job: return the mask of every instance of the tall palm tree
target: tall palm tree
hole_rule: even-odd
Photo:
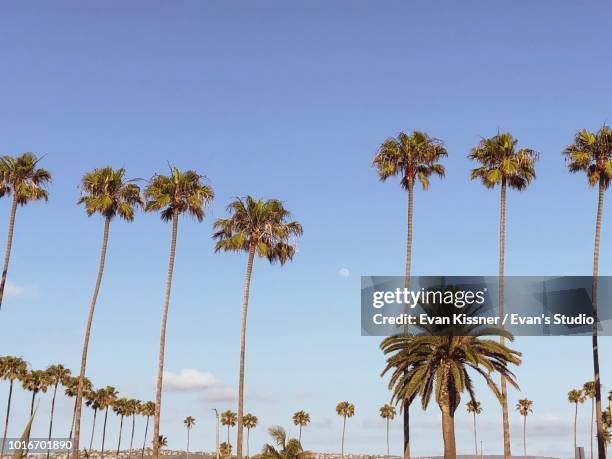
[[[310,417],[309,413],[308,413],[303,410],[297,411],[299,412],[294,413],[292,418],[294,425],[299,426],[299,434],[298,441],[301,443],[302,428],[310,423]]]
[[[504,285],[505,251],[506,199],[507,188],[523,191],[535,178],[535,163],[539,156],[537,152],[528,148],[517,149],[517,140],[509,133],[500,133],[490,138],[483,138],[477,146],[472,149],[468,157],[481,165],[471,171],[471,180],[479,179],[486,188],[491,189],[499,185],[501,190],[500,201],[499,256],[499,315],[504,316]],[[502,374],[501,384],[503,429],[504,439],[504,459],[510,459],[511,452],[508,405],[507,396],[507,384]],[[504,339],[502,335],[500,343],[504,345]]]
[[[126,415],[132,418],[132,425],[130,441],[130,445],[128,455],[128,459],[131,459],[133,444],[135,429],[135,418],[136,414],[139,414],[141,406],[141,401],[134,399],[129,399],[126,405]]]
[[[568,169],[571,173],[586,172],[589,187],[598,187],[598,203],[595,229],[593,267],[593,284],[592,293],[593,315],[597,319],[598,268],[601,228],[605,190],[609,187],[612,176],[612,129],[604,125],[596,134],[585,129],[578,131],[575,136],[573,143],[567,146],[563,153],[567,160]],[[605,459],[605,444],[603,436],[603,422],[601,398],[601,387],[599,361],[598,332],[597,333],[598,319],[593,323],[592,334],[592,347],[595,390],[595,402],[599,459]]]
[[[241,330],[241,344],[239,370],[237,450],[236,448],[237,459],[242,459],[243,418],[244,400],[244,373],[246,326],[250,284],[253,265],[255,255],[267,258],[270,263],[278,262],[282,265],[293,258],[296,249],[292,239],[302,235],[302,226],[296,221],[289,221],[291,214],[285,208],[281,201],[274,199],[265,201],[257,200],[249,195],[242,199],[238,198],[229,204],[228,209],[230,217],[226,219],[218,219],[214,224],[215,231],[213,236],[217,241],[214,251],[243,252],[248,252],[243,298]]]
[[[6,356],[1,358],[0,365],[0,379],[9,381],[9,391],[3,438],[2,443],[2,448],[0,451],[4,451],[8,426],[9,422],[14,381],[22,382],[27,373],[28,365],[22,358],[13,356]]]
[[[74,435],[72,454],[72,459],[78,459],[81,413],[81,409],[87,360],[87,355],[94,313],[104,270],[110,226],[111,221],[117,216],[128,222],[133,221],[136,208],[141,207],[143,203],[140,194],[140,189],[133,181],[125,179],[125,169],[121,168],[116,170],[108,166],[86,173],[83,177],[81,183],[81,196],[77,204],[83,204],[88,217],[98,213],[103,217],[104,221],[103,235],[97,277],[90,305],[83,343],[76,404]]]
[[[569,403],[575,404],[574,425],[574,453],[577,448],[577,425],[578,409],[578,405],[584,403],[586,399],[583,390],[573,389],[568,392],[568,399]]]
[[[155,402],[149,401],[143,404],[142,403],[140,414],[146,417],[146,424],[144,434],[143,445],[141,454],[141,458],[144,458],[144,453],[145,449],[150,417],[155,415]]]
[[[590,455],[591,459],[593,459],[594,453],[593,441],[594,435],[595,411],[596,386],[594,381],[590,381],[583,384],[583,389],[584,397],[591,400],[591,411],[590,434]]]
[[[221,417],[220,417],[222,425],[227,426],[227,444],[231,446],[230,437],[230,427],[235,427],[237,420],[237,414],[230,410],[221,413]]]
[[[34,153],[24,153],[18,157],[4,156],[0,157],[0,198],[6,195],[12,195],[12,199],[2,277],[0,283],[0,309],[1,309],[6,282],[11,252],[17,206],[23,206],[32,201],[43,200],[48,201],[48,192],[46,187],[51,181],[51,174],[46,170],[37,166],[40,160]]]
[[[408,195],[405,282],[405,288],[409,289],[410,283],[413,225],[414,185],[418,179],[425,191],[429,188],[429,177],[433,175],[444,177],[446,168],[438,162],[448,154],[442,141],[431,137],[423,132],[415,131],[410,135],[400,132],[396,138],[389,138],[380,146],[373,160],[373,165],[377,170],[380,180],[384,181],[393,176],[400,176],[401,187],[406,190]],[[403,404],[403,453],[404,459],[410,459],[410,445],[409,408],[411,401],[405,400]]]
[[[341,457],[344,458],[344,447],[345,435],[346,419],[352,417],[355,413],[355,406],[351,403],[347,401],[344,401],[337,404],[336,409],[336,413],[343,418],[342,440],[341,443]]]
[[[256,427],[258,423],[258,418],[250,413],[248,413],[244,415],[244,425],[247,430],[247,456],[246,454],[247,459],[249,459],[250,455],[250,431],[251,429]]]
[[[100,401],[102,394],[103,389],[99,389],[97,390],[92,390],[85,393],[84,395],[86,402],[85,401],[86,406],[92,409],[94,413],[91,433],[89,447],[89,455],[91,453],[95,431],[96,421],[97,417],[97,413],[100,408]]]
[[[112,406],[113,411],[120,417],[120,427],[119,431],[117,448],[116,457],[119,457],[120,448],[122,435],[122,429],[124,417],[129,414],[129,400],[124,397],[115,400]]]
[[[191,170],[181,172],[177,167],[171,167],[170,175],[157,175],[152,178],[144,193],[146,201],[145,210],[148,212],[159,211],[163,222],[172,221],[172,230],[169,261],[164,302],[162,315],[156,390],[156,408],[154,418],[154,426],[153,459],[159,459],[159,446],[156,442],[160,435],[159,431],[163,378],[166,330],[175,256],[179,217],[182,214],[189,214],[201,222],[204,217],[204,208],[214,199],[214,192],[210,186],[203,184],[204,177]]]
[[[190,431],[193,427],[195,424],[196,420],[192,416],[188,416],[184,421],[184,424],[187,430],[187,459],[189,459],[189,455],[190,447],[189,449],[190,441]]]
[[[477,401],[473,400],[469,400],[466,406],[467,412],[473,414],[473,428],[474,432],[475,452],[475,457],[479,456],[478,455],[477,431],[476,420],[476,416],[482,413],[481,403]]]
[[[74,397],[75,398],[69,436],[69,440],[72,440],[76,411],[76,399],[78,391],[79,377],[75,377],[69,376],[63,383],[65,395],[70,398]],[[85,394],[93,389],[92,383],[88,378],[84,378],[84,392]]]
[[[112,386],[106,386],[103,390],[101,397],[99,401],[101,407],[105,412],[103,427],[103,431],[101,447],[101,459],[104,459],[105,438],[107,422],[109,408],[111,408],[117,401],[119,392]]]
[[[527,455],[526,444],[526,424],[527,416],[534,411],[532,411],[533,401],[530,400],[526,398],[524,399],[520,399],[516,405],[516,409],[520,414],[523,418],[523,430],[524,452],[524,458],[526,459]]]
[[[380,409],[380,415],[386,422],[386,446],[387,456],[389,456],[389,431],[390,421],[394,419],[396,415],[396,411],[394,406],[388,404],[384,404]]]
[[[53,387],[53,391],[50,420],[48,440],[51,441],[55,403],[58,386],[67,380],[71,375],[71,371],[67,368],[60,364],[56,365],[53,365],[46,369],[49,379],[49,384]],[[50,450],[48,448],[47,453],[47,459],[49,459],[50,454]]]

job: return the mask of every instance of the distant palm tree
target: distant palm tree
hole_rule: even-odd
[[[301,410],[295,413],[294,413],[292,418],[294,425],[299,426],[299,434],[298,441],[301,443],[302,428],[310,423],[310,417],[309,413],[308,413],[303,410]]]
[[[250,413],[246,413],[244,417],[244,425],[247,430],[247,459],[250,457],[250,431],[251,429],[256,427],[258,423],[258,418]]]
[[[150,417],[155,415],[155,402],[149,401],[141,405],[141,409],[140,414],[146,417],[146,425],[144,434],[143,445],[141,454],[141,458],[144,458],[144,453],[145,449]]]
[[[401,176],[401,186],[407,191],[408,195],[405,282],[405,288],[409,289],[410,281],[412,248],[414,185],[418,179],[425,191],[429,186],[429,177],[433,175],[444,177],[446,168],[438,162],[448,154],[442,141],[431,137],[423,132],[415,131],[410,135],[400,131],[397,137],[386,140],[379,148],[373,161],[373,165],[377,170],[380,180],[384,181],[393,176]],[[402,407],[403,415],[403,459],[410,459],[410,453],[409,408],[411,401],[405,400]]]
[[[67,380],[71,375],[71,371],[60,364],[56,365],[52,365],[46,370],[48,374],[49,380],[49,385],[53,387],[53,393],[50,418],[49,429],[48,441],[50,442],[52,434],[53,419],[57,389],[60,384]],[[47,459],[49,459],[51,450],[47,449]]]
[[[28,365],[22,358],[13,356],[6,356],[1,358],[0,363],[0,379],[9,381],[9,393],[8,397],[4,431],[2,443],[2,448],[0,451],[3,452],[4,450],[7,432],[9,422],[14,381],[22,382],[27,373]]]
[[[469,400],[466,405],[467,412],[473,414],[473,428],[474,432],[475,452],[475,457],[479,456],[478,455],[477,431],[476,420],[476,416],[481,414],[482,410],[480,402],[473,400]]]
[[[109,408],[111,408],[116,402],[118,398],[118,391],[112,386],[106,386],[103,390],[102,395],[99,401],[101,408],[105,411],[102,440],[101,447],[101,459],[105,458],[104,457],[105,440],[107,421]]]
[[[184,425],[186,426],[187,432],[187,459],[189,459],[189,455],[190,447],[189,449],[190,443],[190,431],[193,427],[195,424],[196,420],[192,416],[188,416],[184,421]]]
[[[302,225],[296,221],[288,221],[291,215],[285,208],[281,201],[274,199],[264,201],[248,196],[243,199],[239,198],[230,203],[228,207],[231,216],[226,219],[218,219],[214,224],[215,231],[212,237],[218,240],[215,246],[215,252],[223,251],[230,252],[248,252],[243,298],[241,333],[241,344],[239,370],[237,450],[237,459],[242,459],[243,418],[244,398],[244,373],[246,326],[250,284],[253,265],[255,255],[267,258],[270,263],[278,262],[282,265],[293,258],[296,248],[292,239],[302,235]]]
[[[166,330],[175,256],[179,217],[182,214],[188,214],[196,218],[200,222],[204,217],[204,208],[213,200],[214,194],[212,187],[203,184],[204,177],[191,170],[181,172],[177,167],[171,167],[170,175],[154,175],[144,192],[146,201],[145,212],[159,211],[161,218],[164,222],[172,221],[172,230],[169,261],[166,285],[166,289],[162,315],[156,388],[156,408],[154,418],[154,426],[153,459],[159,459],[159,446],[157,442],[159,436],[163,375],[165,348]]]
[[[99,404],[102,394],[102,389],[97,390],[92,390],[85,393],[84,396],[86,400],[85,405],[92,409],[94,413],[91,433],[89,447],[89,455],[91,453],[95,431],[97,413],[100,408],[100,404]]]
[[[141,405],[141,401],[134,399],[129,399],[126,405],[126,416],[131,417],[132,419],[132,426],[128,456],[128,459],[131,459],[133,444],[135,429],[135,418],[136,414],[139,414]]]
[[[336,413],[343,418],[342,440],[341,445],[341,457],[344,458],[344,447],[345,435],[346,419],[352,417],[355,413],[355,406],[347,401],[344,401],[337,404],[336,409]]]
[[[69,436],[69,440],[73,440],[72,439],[76,410],[76,399],[78,391],[79,378],[70,376],[63,383],[65,395],[70,398],[74,397],[75,399]],[[94,389],[91,382],[88,378],[84,378],[84,394]]]
[[[110,226],[111,221],[117,216],[128,222],[133,221],[136,208],[141,207],[143,203],[140,194],[140,188],[131,180],[125,179],[125,169],[121,168],[116,170],[110,167],[103,167],[84,174],[81,183],[81,196],[77,204],[83,204],[88,217],[98,213],[104,218],[104,225],[102,242],[97,277],[90,305],[83,342],[76,405],[72,459],[78,459],[80,432],[81,409],[87,360],[87,356],[93,318],[104,270]]]
[[[604,199],[604,192],[609,187],[612,177],[612,129],[604,125],[596,134],[585,129],[578,131],[575,136],[573,143],[567,146],[563,152],[567,160],[568,169],[570,173],[586,172],[589,187],[598,187],[598,202],[594,242],[592,299],[593,309],[593,315],[597,320],[593,323],[592,334],[592,347],[594,374],[596,419],[597,423],[598,453],[599,459],[605,459],[606,452],[603,436],[603,421],[601,399],[601,387],[599,361],[597,302],[600,238]]]
[[[157,443],[158,443],[160,448],[168,446],[167,445],[167,441],[168,443],[167,437],[163,436],[164,435],[159,435],[157,439]]]
[[[276,446],[268,444],[264,445],[261,455],[259,457],[262,459],[299,459],[304,456],[302,447],[298,439],[292,438],[288,439],[286,431],[281,427],[275,426],[268,429],[268,431]]]
[[[386,420],[386,444],[387,456],[389,456],[389,429],[390,421],[394,419],[396,415],[395,407],[388,404],[384,404],[380,409],[380,416]]]
[[[568,399],[569,403],[575,404],[574,427],[574,452],[577,448],[577,425],[578,409],[578,405],[584,403],[586,398],[582,390],[573,389],[568,392]]]
[[[122,435],[122,429],[124,417],[128,414],[129,404],[129,399],[123,397],[118,399],[113,403],[112,408],[115,413],[120,417],[120,427],[119,431],[117,449],[116,456],[119,457],[120,448]]]
[[[222,457],[227,458],[231,457],[232,449],[232,445],[228,442],[222,442],[219,447],[219,451]]]
[[[0,309],[1,309],[6,282],[11,252],[17,206],[24,206],[31,201],[48,200],[47,184],[51,181],[51,175],[47,170],[37,167],[40,160],[34,153],[24,153],[18,157],[4,156],[0,157],[0,198],[6,195],[12,195],[12,199],[2,277],[0,283]]]
[[[30,411],[30,416],[33,421],[34,408],[36,395],[40,392],[46,393],[49,383],[48,375],[46,371],[40,370],[33,370],[28,372],[22,380],[22,387],[26,390],[32,392],[32,397]],[[31,429],[27,433],[26,441],[29,442]],[[26,457],[28,457],[28,449],[26,449]]]
[[[500,133],[490,138],[483,138],[479,144],[471,150],[469,158],[478,162],[481,166],[472,170],[470,176],[472,180],[479,179],[486,188],[491,189],[499,185],[501,189],[500,218],[499,242],[500,246],[499,255],[499,315],[503,316],[504,310],[505,229],[506,221],[506,192],[508,187],[521,191],[525,189],[535,178],[535,163],[539,156],[537,152],[528,148],[517,149],[517,140],[509,133]],[[501,383],[503,432],[504,436],[504,459],[511,459],[511,450],[506,380],[502,374]],[[504,342],[503,335],[499,340],[503,346]]]
[[[586,399],[591,399],[591,411],[590,434],[590,455],[591,459],[593,459],[594,453],[593,441],[594,435],[595,411],[596,386],[594,381],[588,381],[583,386],[583,393]]]
[[[516,405],[516,409],[520,414],[523,418],[523,431],[524,451],[524,455],[525,459],[526,459],[527,455],[526,442],[526,424],[527,416],[534,411],[532,411],[533,401],[526,398],[524,399],[520,399]]]
[[[220,417],[222,425],[227,426],[227,444],[231,446],[230,437],[230,427],[236,426],[237,418],[237,414],[230,410],[221,413],[221,417]]]

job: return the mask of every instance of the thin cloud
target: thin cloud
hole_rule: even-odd
[[[216,378],[211,372],[203,372],[193,369],[183,369],[178,374],[170,372],[164,372],[164,387],[169,390],[174,391],[198,391],[214,387],[219,383]]]
[[[343,278],[347,278],[350,276],[350,272],[348,268],[344,267],[338,270],[338,276]]]

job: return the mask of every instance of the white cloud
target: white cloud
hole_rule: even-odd
[[[22,297],[28,294],[28,288],[14,284],[12,281],[8,280],[5,287],[5,294],[7,298],[17,298]]]
[[[206,390],[202,398],[204,401],[211,402],[232,402],[236,400],[236,392],[233,388],[221,386],[215,387]]]
[[[170,372],[164,372],[164,387],[169,390],[180,391],[195,391],[207,389],[215,387],[218,383],[216,378],[211,372],[203,372],[193,369],[183,369],[178,374]]]
[[[339,269],[338,271],[338,275],[343,278],[347,278],[350,276],[350,272],[348,268],[342,267],[344,268]]]

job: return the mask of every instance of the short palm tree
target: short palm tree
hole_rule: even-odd
[[[155,402],[149,401],[141,405],[140,414],[146,418],[146,424],[144,434],[143,444],[141,454],[141,458],[144,458],[144,453],[146,445],[146,441],[148,432],[149,422],[151,416],[154,416],[155,412]]]
[[[585,399],[591,399],[591,411],[590,434],[590,455],[591,459],[593,459],[594,453],[593,440],[594,436],[595,412],[596,385],[594,381],[588,381],[583,386],[583,392]]]
[[[28,369],[28,365],[22,358],[13,356],[3,356],[0,361],[0,379],[9,381],[9,391],[3,438],[2,443],[2,448],[0,451],[4,451],[5,444],[10,415],[13,387],[14,381],[22,382],[27,373]]]
[[[219,447],[219,452],[221,456],[222,457],[226,458],[230,458],[231,456],[232,451],[232,447],[230,443],[228,442],[222,442]]]
[[[238,403],[237,459],[242,459],[243,418],[244,400],[244,373],[246,326],[250,284],[253,265],[255,255],[267,258],[270,263],[278,262],[283,265],[292,259],[297,249],[292,240],[302,234],[302,225],[296,221],[289,221],[291,214],[285,208],[281,201],[274,199],[264,201],[248,196],[243,199],[239,198],[230,203],[228,207],[230,217],[226,219],[218,219],[214,224],[215,231],[213,236],[217,241],[214,252],[224,251],[229,252],[244,252],[248,253],[243,299],[241,330],[241,349],[240,353]]]
[[[71,398],[75,398],[69,436],[69,440],[72,440],[73,432],[76,410],[76,399],[78,391],[79,377],[70,376],[63,382],[64,390],[66,396]],[[93,388],[91,381],[87,378],[84,378],[84,394],[94,389]]]
[[[22,387],[26,390],[32,392],[32,397],[30,411],[30,417],[33,420],[35,402],[36,395],[41,392],[46,393],[49,383],[48,375],[46,371],[40,370],[33,370],[28,372],[22,380]],[[28,431],[26,440],[29,440],[30,428]],[[27,449],[26,451],[26,458],[27,456]]]
[[[187,430],[187,459],[189,458],[189,454],[190,448],[189,450],[190,440],[190,431],[193,427],[195,424],[196,419],[191,416],[189,416],[184,420],[184,424]]]
[[[49,429],[48,440],[51,441],[55,403],[58,386],[68,379],[67,378],[71,376],[71,371],[67,368],[60,364],[56,365],[52,365],[46,370],[48,374],[49,380],[49,385],[53,387],[53,394],[52,399],[50,420]],[[47,450],[47,459],[49,459],[50,454],[50,450]]]
[[[394,419],[396,415],[396,410],[394,406],[388,404],[384,404],[380,409],[380,415],[386,422],[386,446],[387,456],[389,456],[389,431],[390,421]]]
[[[103,217],[104,222],[102,242],[97,277],[90,304],[83,343],[79,376],[79,385],[77,393],[72,459],[78,459],[78,453],[80,433],[81,409],[87,361],[87,356],[93,318],[104,270],[110,226],[111,221],[117,216],[130,223],[134,218],[135,210],[143,204],[140,194],[140,188],[131,180],[125,179],[125,169],[121,168],[116,170],[110,167],[103,167],[87,173],[83,176],[81,183],[81,196],[77,203],[84,205],[88,217],[98,214]]]
[[[473,428],[474,432],[475,452],[475,457],[479,456],[478,455],[477,430],[476,420],[476,416],[482,413],[481,403],[477,401],[473,400],[469,400],[466,406],[467,412],[473,415]]]
[[[95,431],[96,421],[97,417],[97,413],[100,408],[100,404],[99,404],[102,394],[102,389],[88,391],[84,394],[85,400],[85,405],[93,410],[94,414],[93,419],[92,428],[89,445],[89,454],[91,454],[92,447]]]
[[[101,459],[104,459],[106,427],[107,425],[108,412],[109,410],[117,401],[119,392],[112,386],[106,386],[103,390],[99,402],[101,409],[104,409],[105,413],[103,426],[103,430],[101,448]]]
[[[584,403],[586,399],[583,390],[573,389],[568,392],[568,399],[569,403],[575,404],[574,423],[574,430],[573,428],[574,436],[574,452],[577,448],[577,428],[578,408],[579,404]]]
[[[237,414],[230,410],[221,413],[220,419],[222,425],[227,426],[227,444],[231,446],[230,437],[230,427],[235,427],[237,420]]]
[[[259,457],[262,459],[298,459],[304,456],[302,447],[298,439],[292,438],[287,439],[287,433],[282,427],[274,426],[267,430],[273,439],[274,445],[269,444],[265,444]]]
[[[258,423],[258,418],[250,413],[246,413],[244,417],[244,425],[247,430],[247,459],[250,457],[250,431],[251,429],[256,427]]]
[[[299,426],[299,433],[298,440],[301,445],[302,428],[310,423],[310,414],[304,411],[305,410],[301,410],[295,413],[294,413],[292,418],[294,425]]]
[[[525,459],[526,459],[527,455],[526,442],[526,424],[527,416],[532,413],[533,401],[526,398],[524,399],[520,399],[516,405],[516,409],[520,414],[523,418],[523,431],[524,451],[524,455]]]
[[[156,408],[154,418],[154,426],[153,459],[159,459],[159,447],[157,440],[160,435],[160,421],[166,330],[173,274],[179,218],[180,214],[187,214],[193,216],[199,223],[203,220],[205,207],[212,202],[214,195],[213,189],[203,183],[204,177],[192,170],[181,172],[177,167],[171,167],[170,175],[155,175],[146,188],[144,193],[146,201],[145,208],[146,212],[160,212],[161,219],[165,222],[172,222],[172,229],[169,260],[165,295],[162,316],[156,388]]]
[[[135,418],[136,414],[139,414],[141,407],[141,401],[134,399],[129,399],[126,405],[126,415],[132,418],[132,426],[130,439],[130,443],[128,455],[128,459],[131,459],[135,429]]]
[[[433,174],[443,178],[445,174],[445,167],[438,162],[448,154],[442,141],[431,137],[423,132],[415,131],[410,135],[400,132],[396,138],[389,138],[380,146],[373,160],[373,165],[377,170],[380,180],[384,181],[393,176],[399,176],[401,185],[408,193],[406,256],[405,273],[405,287],[409,289],[410,281],[413,228],[414,185],[418,180],[426,191],[429,187],[429,179]],[[409,406],[411,401],[403,401],[403,459],[410,459]]]
[[[2,277],[0,281],[0,310],[2,305],[7,276],[12,245],[16,212],[18,205],[23,206],[32,201],[43,200],[48,201],[48,192],[46,187],[51,181],[51,175],[47,170],[37,167],[40,159],[32,153],[25,153],[17,157],[5,156],[0,157],[0,197],[7,195],[12,195],[12,202],[10,214]]]
[[[120,417],[120,427],[119,431],[117,448],[116,457],[119,457],[120,448],[121,444],[122,432],[123,421],[125,416],[129,414],[129,399],[123,397],[118,399],[113,403],[112,408],[116,415]]]
[[[565,155],[570,173],[585,172],[590,187],[598,187],[598,201],[594,241],[592,302],[593,306],[593,316],[597,319],[598,277],[599,255],[601,228],[605,190],[609,188],[612,177],[612,129],[605,125],[596,133],[583,129],[577,132],[572,143],[566,147],[563,153]],[[592,349],[594,373],[596,420],[597,424],[598,454],[599,459],[605,459],[605,446],[603,436],[603,422],[601,398],[601,388],[599,362],[598,331],[597,333],[598,320],[593,324],[592,333]]]
[[[500,203],[499,258],[499,315],[504,316],[504,284],[505,250],[506,200],[507,187],[520,191],[524,190],[535,178],[535,163],[540,155],[536,151],[528,148],[517,149],[517,140],[509,133],[499,133],[491,138],[483,138],[477,146],[472,149],[469,158],[479,163],[479,167],[472,170],[470,176],[472,180],[479,179],[486,188],[491,189],[499,185],[501,190]],[[511,455],[508,403],[506,382],[502,374],[501,383],[503,435],[504,435],[504,458],[509,459]],[[504,338],[500,337],[500,342],[504,345]]]
[[[344,452],[345,432],[346,422],[347,418],[351,418],[355,413],[355,406],[351,403],[347,401],[344,401],[337,404],[336,409],[336,413],[343,418],[342,438],[341,443],[341,457],[344,458]]]
[[[167,443],[168,441],[166,436],[160,435],[157,440],[157,444],[158,443],[160,448],[168,446],[167,445]]]

